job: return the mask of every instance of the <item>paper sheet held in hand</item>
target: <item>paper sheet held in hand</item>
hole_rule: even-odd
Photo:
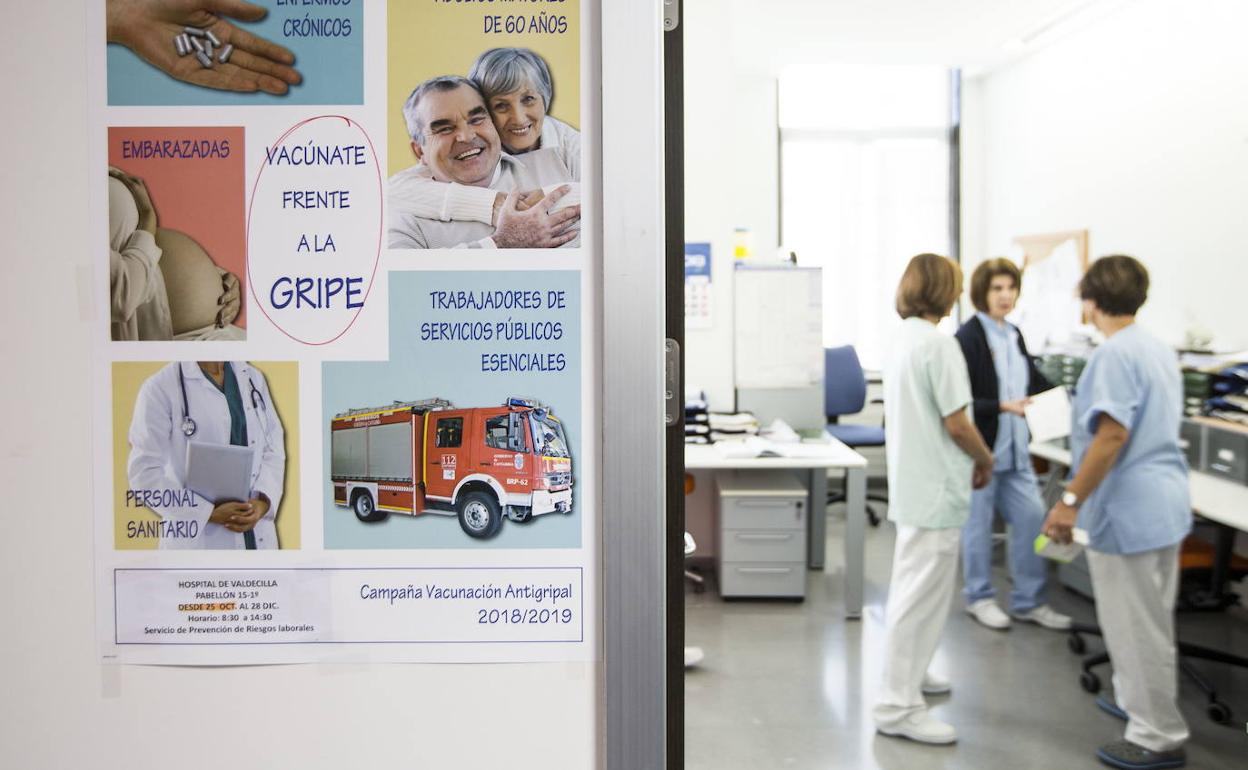
[[[1070,436],[1072,424],[1071,403],[1065,388],[1059,386],[1033,396],[1024,411],[1033,444]]]

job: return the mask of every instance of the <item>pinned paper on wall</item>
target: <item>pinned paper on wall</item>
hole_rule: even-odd
[[[685,277],[684,289],[685,301],[685,328],[710,328],[713,320],[711,286],[712,281],[711,262],[711,243],[687,243],[685,247],[684,263]]]
[[[1034,354],[1060,349],[1071,341],[1083,321],[1082,307],[1077,288],[1088,263],[1088,232],[1084,230],[1020,237],[1015,239],[1013,251],[1010,256],[1022,269],[1023,290],[1015,310],[1008,319],[1020,329],[1030,351]]]
[[[820,268],[800,268],[785,264],[747,267],[737,264],[734,273],[734,302],[735,320],[734,343],[735,380],[737,388],[807,388],[822,384],[824,362],[822,336],[822,276]]]

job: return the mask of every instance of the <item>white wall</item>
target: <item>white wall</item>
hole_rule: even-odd
[[[1248,52],[1242,38],[1248,26],[1248,4],[1240,0],[1200,0],[1182,4],[1159,0],[1138,0],[1071,32],[1033,54],[966,84],[963,147],[964,265],[1005,252],[1013,236],[1087,227],[1092,256],[1124,252],[1140,258],[1152,273],[1152,291],[1140,319],[1171,342],[1180,342],[1186,328],[1198,323],[1214,331],[1221,348],[1248,348],[1248,324],[1243,315],[1248,237]]]
[[[685,0],[683,11],[685,82],[685,167],[686,241],[712,243],[713,326],[708,329],[689,329],[686,333],[686,381],[707,390],[712,409],[725,410],[733,407],[732,265],[733,231],[737,226],[751,229],[755,255],[771,256],[777,247],[778,213],[778,133],[776,123],[776,78],[760,64],[748,61],[733,40],[749,39],[740,29],[754,18],[748,6],[716,0]]]

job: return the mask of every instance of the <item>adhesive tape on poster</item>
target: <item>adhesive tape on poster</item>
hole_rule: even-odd
[[[118,664],[106,664],[101,666],[101,697],[104,699],[117,699],[121,697],[122,685],[122,666]]]

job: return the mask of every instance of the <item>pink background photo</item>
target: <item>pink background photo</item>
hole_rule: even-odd
[[[248,291],[246,266],[244,129],[240,127],[110,127],[108,133],[108,163],[145,182],[157,214],[159,226],[182,231],[199,243],[217,265],[235,274],[241,282],[242,308],[234,324],[245,329]],[[157,143],[173,142],[172,150],[186,149],[188,140],[201,147],[214,145],[221,150],[228,141],[228,156],[188,157],[124,157],[123,142],[138,147],[145,141]]]

